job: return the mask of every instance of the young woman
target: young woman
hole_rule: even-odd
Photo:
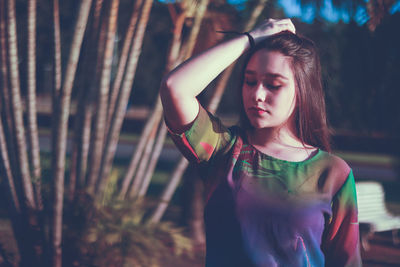
[[[321,85],[319,61],[314,44],[309,40],[295,34],[295,29],[290,19],[278,20],[269,19],[252,31],[222,43],[184,62],[165,77],[160,90],[166,121],[173,139],[182,152],[189,160],[199,163],[204,173],[207,196],[205,211],[206,237],[206,266],[361,266],[359,250],[359,234],[354,177],[350,168],[344,161],[330,153],[328,131],[326,123],[324,98]],[[241,122],[239,127],[226,128],[218,119],[206,111],[196,100],[196,96],[227,67],[247,51],[248,53],[244,68],[241,90]]]

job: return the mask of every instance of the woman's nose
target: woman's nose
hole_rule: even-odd
[[[266,99],[267,95],[267,91],[262,84],[259,84],[256,89],[255,92],[255,96],[254,94],[256,102],[264,102]]]

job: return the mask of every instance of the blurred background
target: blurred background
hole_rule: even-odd
[[[298,32],[314,41],[319,48],[329,124],[331,129],[334,153],[346,160],[352,168],[357,182],[376,182],[383,186],[380,209],[394,217],[400,214],[400,0],[325,0],[321,1],[299,0],[184,0],[180,1],[120,0],[82,0],[78,1],[56,0],[2,0],[0,4],[1,89],[0,158],[1,197],[0,208],[0,266],[204,266],[203,192],[201,182],[194,167],[182,158],[168,137],[158,96],[159,85],[163,75],[188,58],[232,36],[215,31],[247,31],[266,18],[292,18]],[[228,125],[238,122],[237,110],[241,63],[240,58],[237,64],[227,69],[199,96],[199,101]],[[374,231],[373,222],[363,225],[362,233],[368,242],[361,250],[365,266],[400,266],[400,247],[397,240],[400,221],[388,230]]]

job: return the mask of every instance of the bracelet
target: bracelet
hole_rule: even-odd
[[[219,33],[229,34],[246,35],[248,38],[250,45],[250,49],[253,49],[255,46],[255,41],[253,37],[251,36],[249,32],[245,32],[229,31],[215,31]]]

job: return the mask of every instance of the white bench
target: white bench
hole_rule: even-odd
[[[395,216],[388,211],[385,205],[385,193],[381,183],[369,181],[367,182],[357,182],[356,185],[358,208],[358,218],[360,225],[361,240],[363,248],[367,250],[369,248],[368,243],[369,237],[375,232],[392,231],[393,243],[398,244],[397,232],[400,227],[400,216]]]

